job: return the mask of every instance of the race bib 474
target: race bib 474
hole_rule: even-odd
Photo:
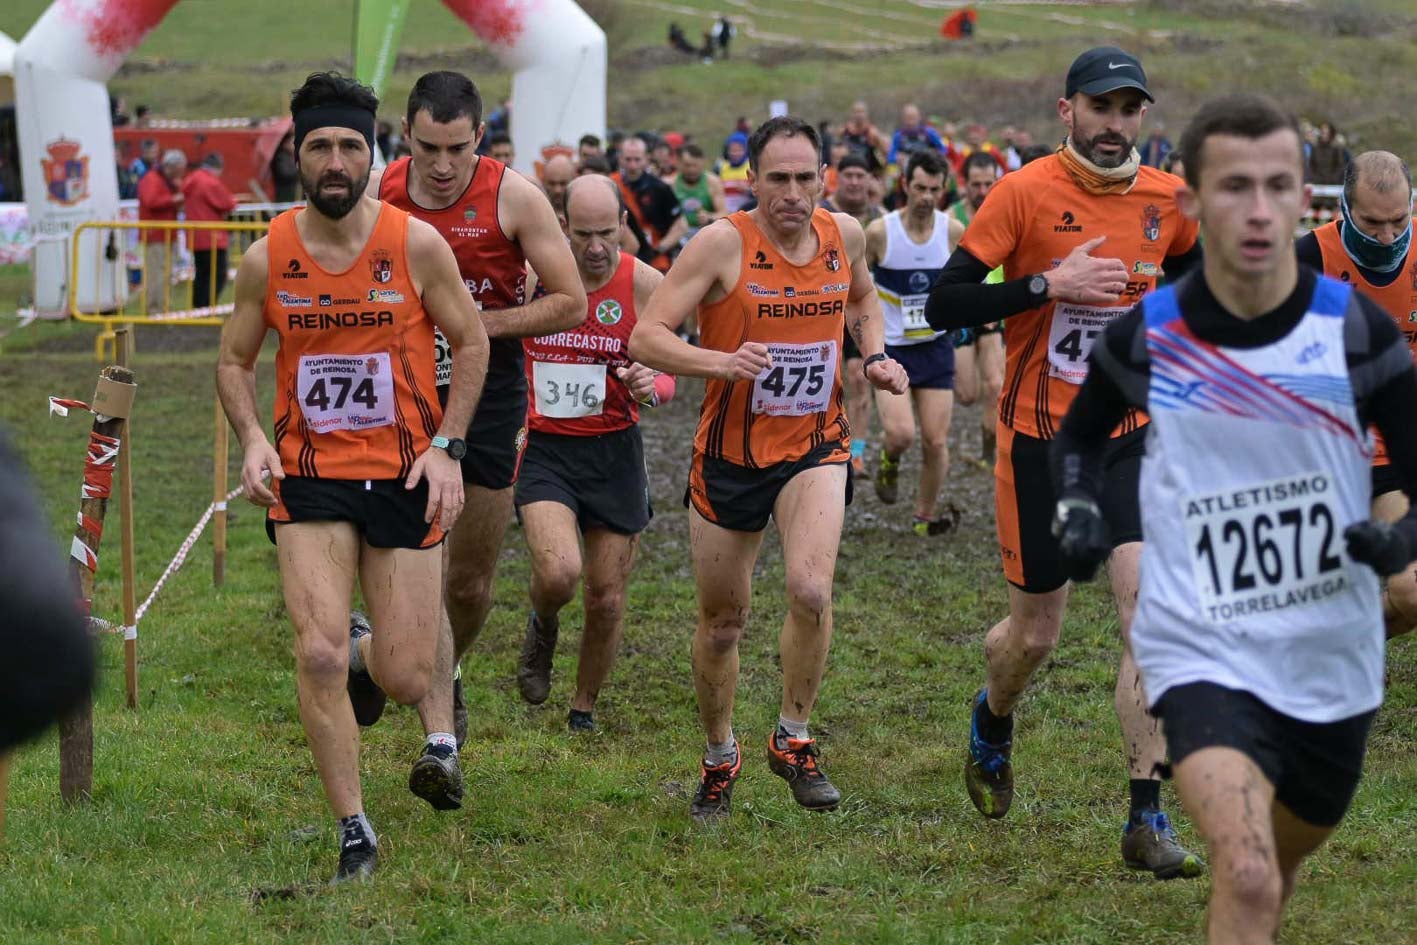
[[[309,355],[301,357],[298,364],[297,391],[307,426],[313,432],[324,433],[336,430],[361,430],[390,425],[395,421],[394,386],[390,355],[386,352],[358,355]]]

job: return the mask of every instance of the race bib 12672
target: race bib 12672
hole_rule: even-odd
[[[297,392],[307,427],[318,434],[338,430],[361,430],[390,425],[395,422],[394,385],[390,355],[386,352],[346,355],[305,355],[298,360]]]
[[[1348,589],[1342,553],[1342,524],[1335,519],[1336,498],[1329,474],[1314,472],[1185,497],[1182,510],[1201,616],[1212,622],[1224,622],[1263,612],[1278,611],[1316,603]]]

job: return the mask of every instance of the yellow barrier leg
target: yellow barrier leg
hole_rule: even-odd
[[[111,323],[105,322],[105,328],[95,337],[95,354],[96,360],[106,363],[116,360],[116,336]]]

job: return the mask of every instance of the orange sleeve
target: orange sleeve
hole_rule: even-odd
[[[1025,216],[1022,187],[1010,185],[1013,178],[1006,176],[996,184],[968,227],[959,246],[992,270],[1004,264],[1005,260],[1013,254],[1020,242]]]

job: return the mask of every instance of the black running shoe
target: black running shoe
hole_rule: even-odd
[[[817,811],[833,811],[841,802],[841,793],[830,781],[818,764],[819,752],[814,739],[801,739],[793,737],[779,729],[770,738],[768,744],[768,759],[770,770],[788,782],[797,803],[807,809]]]
[[[337,871],[331,881],[331,885],[337,885],[369,879],[377,868],[378,856],[376,844],[356,828],[347,828],[343,833]]]
[[[466,741],[469,715],[464,699],[462,678],[459,676],[454,678],[453,689],[453,705],[454,733],[459,751]]]
[[[456,752],[448,746],[428,743],[412,767],[409,778],[409,788],[412,793],[424,800],[437,810],[444,811],[460,808],[463,796],[463,781]]]
[[[696,823],[710,823],[727,817],[730,812],[732,790],[741,770],[741,750],[732,761],[713,766],[701,761],[701,780],[690,806],[690,816]]]
[[[559,625],[545,627],[534,612],[528,616],[527,628],[518,666],[517,679],[520,692],[524,700],[533,705],[539,705],[545,702],[549,694],[552,663],[558,635]]]
[[[593,718],[593,713],[572,709],[568,712],[568,727],[571,733],[594,733],[598,730]]]
[[[378,686],[366,670],[357,671],[353,668],[358,640],[371,634],[372,630],[365,614],[353,610],[350,615],[350,666],[347,682],[347,689],[357,723],[364,727],[372,726],[380,719],[387,701],[387,696]]]

